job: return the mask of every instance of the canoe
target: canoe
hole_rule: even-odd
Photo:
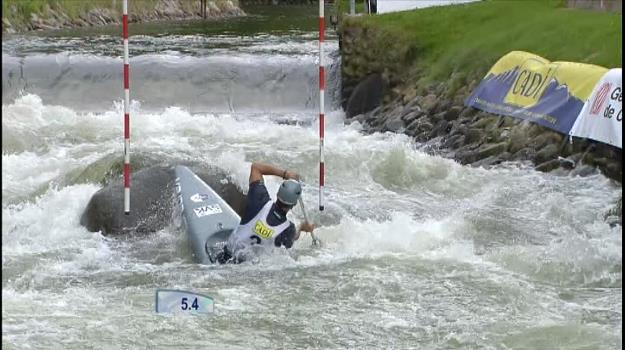
[[[229,236],[238,226],[240,222],[240,217],[216,192],[186,166],[175,166],[176,187],[182,220],[194,258],[200,264],[210,264],[216,262],[216,254],[221,251]]]

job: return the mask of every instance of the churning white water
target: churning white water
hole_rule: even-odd
[[[600,175],[585,177],[564,177],[537,172],[522,164],[510,163],[493,169],[473,168],[422,152],[408,136],[390,133],[366,135],[359,124],[346,122],[335,97],[338,90],[337,41],[331,41],[328,101],[334,101],[327,118],[326,141],[327,196],[326,211],[317,213],[318,135],[316,120],[316,41],[309,32],[289,35],[144,36],[132,60],[132,153],[161,157],[171,163],[193,160],[224,168],[245,192],[251,161],[262,161],[297,170],[307,183],[303,197],[324,246],[314,249],[307,234],[290,251],[278,250],[255,265],[203,266],[193,263],[184,235],[175,225],[146,237],[116,239],[89,232],[79,224],[79,217],[99,185],[70,176],[107,156],[122,153],[121,60],[109,47],[118,43],[114,35],[86,39],[80,49],[71,43],[79,38],[18,37],[3,43],[2,166],[2,346],[11,349],[248,348],[615,349],[622,345],[622,228],[609,226],[602,217],[622,193],[621,186]],[[210,316],[161,316],[154,312],[154,293],[157,288],[187,289],[214,297],[215,313]],[[273,197],[280,180],[266,178]],[[301,221],[301,211],[295,209],[290,218]]]

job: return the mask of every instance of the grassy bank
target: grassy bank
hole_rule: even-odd
[[[407,47],[409,67],[405,67],[404,77],[423,86],[443,81],[457,87],[473,79],[480,79],[497,60],[509,51],[522,50],[540,55],[552,61],[571,61],[597,64],[608,68],[621,67],[622,53],[622,16],[617,13],[599,12],[567,8],[563,1],[529,0],[518,1],[504,0],[491,0],[459,5],[436,7],[410,11],[371,16],[343,17],[342,28],[359,27],[378,32],[378,42],[369,44],[379,46],[381,52],[386,47]]]

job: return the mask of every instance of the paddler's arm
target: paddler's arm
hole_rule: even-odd
[[[292,171],[284,169],[279,168],[268,164],[254,162],[251,167],[249,182],[252,183],[256,181],[263,181],[263,175],[270,175],[277,176],[281,177],[285,179],[292,179],[299,180],[299,175]]]
[[[300,231],[307,231],[312,232],[312,228],[313,230],[315,225],[307,223],[301,223],[297,229],[293,223],[291,223],[288,229],[283,232],[277,236],[274,242],[276,247],[284,246],[288,249],[291,248],[294,242],[299,239],[300,235]]]

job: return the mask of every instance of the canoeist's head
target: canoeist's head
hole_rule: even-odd
[[[290,179],[283,182],[280,187],[277,194],[278,204],[285,210],[289,210],[295,206],[301,194],[301,186],[299,182],[295,180]]]

